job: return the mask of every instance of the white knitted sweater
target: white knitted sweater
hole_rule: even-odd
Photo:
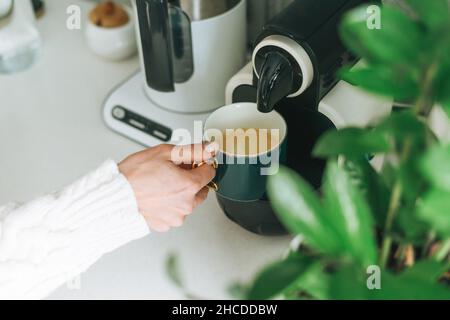
[[[134,193],[125,177],[120,173],[115,162],[109,160],[97,169],[61,191],[40,198],[23,205],[11,204],[0,206],[0,299],[39,299],[45,297],[58,287],[86,270],[103,255],[135,239],[140,238],[150,233],[145,220],[138,211]]]

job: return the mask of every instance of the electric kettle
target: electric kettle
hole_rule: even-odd
[[[245,0],[132,0],[137,23],[136,28],[141,66],[143,71],[145,92],[150,100],[157,105],[168,110],[181,113],[199,113],[211,111],[225,104],[224,90],[228,81],[245,63],[246,47],[246,9]]]
[[[27,68],[33,64],[37,58],[41,44],[41,39],[35,24],[35,18],[32,6],[31,1],[19,0],[0,0],[0,73],[11,73],[23,70]]]

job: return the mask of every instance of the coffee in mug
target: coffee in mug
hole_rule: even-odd
[[[273,149],[275,147],[279,145],[280,138],[275,129],[245,128],[239,128],[237,129],[227,129],[223,131],[221,139],[218,139],[219,150],[224,153],[230,155],[238,155],[249,156],[266,153]]]

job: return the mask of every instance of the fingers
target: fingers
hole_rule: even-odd
[[[185,171],[186,175],[189,177],[193,184],[193,190],[196,194],[206,186],[214,179],[216,172],[214,168],[212,166],[208,165],[203,165],[201,166],[196,168],[188,171]]]
[[[169,144],[162,144],[152,148],[145,149],[130,156],[120,163],[132,160],[133,163],[142,163],[147,161],[156,155],[160,158],[171,161],[178,165],[182,164],[189,165],[206,161],[212,158],[216,154],[220,147],[216,141],[211,143],[186,145],[182,146],[176,146]]]
[[[166,232],[170,230],[170,226],[165,221],[158,219],[154,218],[150,220],[147,220],[148,225],[150,229],[157,232],[162,232],[160,233]]]
[[[152,217],[151,219],[147,219],[147,222],[151,230],[162,233],[168,232],[172,228],[176,228],[181,227],[184,223],[187,216],[191,214],[195,208],[205,201],[208,195],[209,191],[208,187],[203,187],[194,197],[192,205],[186,205],[184,210],[180,210],[182,209],[172,208],[171,210],[159,215],[158,217]]]
[[[169,215],[165,216],[163,220],[167,223],[168,226],[172,228],[176,228],[181,227],[184,223],[186,215],[176,214],[174,215]]]
[[[178,165],[185,164],[199,163],[204,162],[210,159],[214,156],[218,149],[217,143],[210,143],[208,144],[195,144],[180,146],[176,146],[171,150],[170,155],[170,160]]]
[[[186,170],[191,170],[193,169],[193,165],[191,164],[183,164],[179,165],[179,168]]]
[[[147,222],[151,230],[158,232],[166,232],[170,230],[172,228],[176,228],[181,227],[184,223],[187,214],[183,214],[176,212],[178,213],[167,213],[158,217],[151,217],[153,218],[147,220]]]
[[[206,200],[209,192],[209,188],[208,187],[204,187],[195,195],[194,206],[196,207],[198,206]]]

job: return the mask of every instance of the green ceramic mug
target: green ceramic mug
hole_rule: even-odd
[[[206,121],[204,137],[207,142],[216,141],[222,147],[227,130],[232,133],[237,129],[242,129],[246,134],[239,137],[248,141],[233,139],[238,148],[234,149],[221,147],[216,156],[216,176],[212,183],[213,188],[223,197],[236,201],[252,201],[264,198],[266,191],[267,177],[276,173],[280,165],[286,163],[287,131],[287,124],[281,115],[275,111],[268,113],[262,113],[258,111],[255,103],[238,103],[222,107],[212,113]],[[271,137],[272,143],[265,141],[264,137]],[[241,148],[247,146],[247,151]],[[232,154],[227,150],[233,150]],[[257,138],[259,133],[261,138]]]

